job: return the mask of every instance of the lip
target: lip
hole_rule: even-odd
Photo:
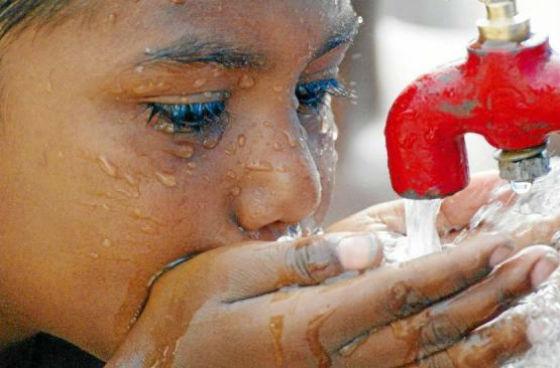
[[[280,222],[275,222],[259,229],[255,231],[249,231],[239,226],[240,231],[246,236],[252,240],[259,241],[276,241],[281,237],[285,235],[290,225],[286,223]]]

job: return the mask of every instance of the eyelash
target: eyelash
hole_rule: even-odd
[[[296,89],[296,96],[300,105],[300,112],[305,112],[309,110],[317,114],[325,104],[327,95],[338,97],[350,97],[351,95],[350,91],[337,79],[327,79],[325,80],[320,80],[298,85]]]
[[[199,134],[203,132],[206,127],[211,126],[220,122],[226,110],[225,101],[221,100],[202,103],[180,104],[172,104],[150,103],[146,105],[150,111],[148,123],[152,122],[157,117],[158,124],[161,118],[172,125],[172,133],[190,132]]]
[[[226,100],[218,100],[209,102],[185,104],[174,104],[150,103],[146,105],[150,112],[148,123],[149,124],[156,120],[155,127],[170,133],[191,133],[200,134],[204,133],[205,129],[220,123],[223,117],[226,113]],[[347,97],[351,94],[338,79],[326,79],[301,84],[296,87],[295,93],[300,105],[298,109],[299,113],[306,113],[310,111],[317,114],[325,104],[327,95]]]

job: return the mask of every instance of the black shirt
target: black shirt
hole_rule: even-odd
[[[104,363],[76,347],[64,341],[48,335],[40,334],[19,344],[15,345],[0,353],[0,368],[102,368]]]

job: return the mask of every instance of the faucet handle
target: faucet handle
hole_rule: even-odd
[[[478,24],[481,42],[488,41],[517,42],[521,42],[527,40],[530,36],[530,22],[529,18],[519,15],[516,2],[515,0],[478,0],[486,5],[487,14],[487,18],[479,21]]]

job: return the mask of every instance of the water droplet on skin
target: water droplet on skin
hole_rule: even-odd
[[[235,197],[236,197],[240,195],[241,193],[241,188],[237,186],[236,186],[232,188],[231,187],[230,194]]]
[[[212,76],[216,78],[222,76],[224,71],[223,72],[223,68],[217,68],[213,71]]]
[[[97,259],[99,258],[99,255],[96,253],[91,253],[88,255],[92,258]]]
[[[139,181],[131,175],[127,173],[123,176],[125,180],[130,186],[132,186],[138,189],[138,187]]]
[[[279,151],[283,150],[282,149],[282,146],[279,142],[275,142],[273,145],[274,150]]]
[[[270,172],[274,170],[273,166],[270,162],[264,161],[258,161],[254,162],[246,163],[245,168],[250,171],[266,172]]]
[[[225,153],[229,156],[232,156],[236,154],[237,150],[237,145],[233,143],[232,143],[225,149]]]
[[[197,164],[194,162],[188,162],[190,163],[186,163],[188,164],[186,165],[188,169],[193,170],[195,170],[197,168]]]
[[[240,147],[244,147],[246,144],[246,137],[243,135],[239,135],[237,140],[239,148]]]
[[[195,81],[193,85],[195,88],[199,88],[203,86],[207,83],[207,80],[203,78],[202,78],[195,80]]]
[[[158,81],[160,82],[157,82],[156,86],[158,90],[158,91],[163,92],[170,90],[172,87],[172,85],[163,81]]]
[[[280,315],[271,317],[269,324],[269,328],[273,338],[274,343],[276,366],[279,367],[284,367],[284,354],[283,350],[282,341],[284,325],[284,316]]]
[[[150,91],[154,88],[154,84],[153,81],[149,81],[145,83],[138,84],[132,87],[132,91],[133,93],[138,95],[142,95]]]
[[[235,172],[231,170],[230,169],[227,173],[227,177],[232,180],[236,180],[237,178],[237,176]]]
[[[285,136],[287,140],[289,146],[293,148],[295,148],[297,145],[297,141],[291,133],[287,131],[283,131],[283,133]]]
[[[273,126],[272,122],[268,121],[264,121],[263,124],[264,126],[268,128],[272,128]]]
[[[136,208],[135,208],[132,213],[135,218],[142,219],[147,217],[142,213],[140,209]]]
[[[531,191],[533,184],[530,182],[520,182],[512,181],[514,182],[510,182],[511,187],[514,192],[519,195],[527,194]]]
[[[282,92],[283,88],[283,87],[279,85],[275,85],[274,87],[273,85],[273,91],[278,93],[281,92]]]
[[[315,357],[318,364],[318,368],[326,368],[330,367],[332,363],[330,355],[326,349],[322,344],[320,340],[320,329],[328,319],[335,311],[331,311],[317,316],[309,322],[308,327],[306,333],[306,340],[311,351]]]
[[[246,74],[242,76],[239,81],[239,87],[244,89],[248,89],[253,87],[255,84],[255,80],[250,75]]]
[[[219,143],[220,139],[219,135],[218,137],[209,137],[204,140],[202,146],[206,149],[211,149],[216,148]]]
[[[160,183],[167,187],[175,187],[177,186],[177,182],[175,176],[171,175],[168,175],[163,173],[157,172],[155,175]]]
[[[110,13],[108,17],[108,21],[112,24],[114,24],[116,21],[117,15],[114,13]]]
[[[188,159],[190,159],[194,154],[195,150],[193,146],[189,145],[181,145],[172,150],[172,154],[179,158]]]
[[[106,247],[111,247],[112,243],[110,239],[106,238],[102,241],[102,246],[108,248]]]
[[[149,225],[144,225],[141,229],[142,232],[146,234],[151,234],[149,235],[157,234],[157,230],[153,227]]]
[[[117,174],[117,170],[115,166],[104,156],[99,156],[98,159],[98,163],[103,172],[112,177],[116,177]]]

